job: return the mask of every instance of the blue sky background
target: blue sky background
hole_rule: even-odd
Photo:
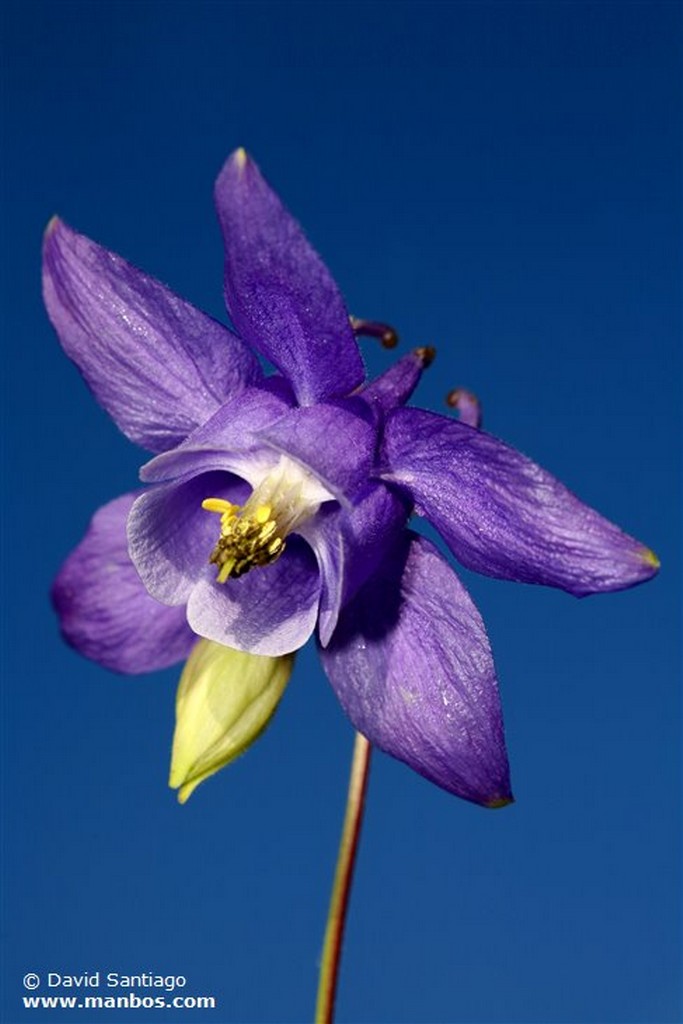
[[[517,804],[494,814],[456,800],[380,754],[374,761],[338,1002],[339,1022],[654,1023],[680,1021],[680,732],[680,100],[681,7],[674,3],[293,3],[13,2],[4,5],[6,246],[3,259],[5,395],[4,583],[4,1022],[85,1019],[21,1009],[21,977],[28,971],[184,974],[188,994],[217,996],[216,1011],[100,1014],[109,1021],[297,1022],[311,1019],[324,920],[344,800],[352,733],[310,649],[305,650],[273,727],[247,756],[204,786],[181,809],[166,785],[177,669],[142,678],[119,678],[82,659],[61,643],[47,596],[52,578],[98,505],[133,486],[144,455],[118,434],[62,353],[40,304],[39,254],[42,229],[53,212],[164,281],[211,314],[222,318],[222,251],[211,200],[213,179],[232,148],[247,146],[324,256],[355,314],[386,319],[399,329],[405,348],[434,343],[439,354],[416,399],[438,411],[448,388],[465,384],[483,398],[486,426],[545,465],[587,501],[658,551],[664,565],[659,579],[634,591],[578,601],[560,593],[462,574],[487,623],[499,671]],[[390,357],[367,343],[367,365],[378,373]]]

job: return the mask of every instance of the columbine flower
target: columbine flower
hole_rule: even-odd
[[[198,637],[252,655],[276,659],[300,648],[316,630],[323,666],[352,724],[372,742],[445,789],[472,801],[495,807],[512,799],[494,665],[482,620],[456,574],[428,540],[405,528],[412,511],[430,519],[460,563],[492,577],[556,586],[576,595],[623,589],[652,577],[658,565],[654,554],[575,498],[562,484],[517,451],[477,429],[467,392],[461,421],[405,406],[431,353],[417,349],[373,382],[366,382],[351,319],[327,269],[242,149],[227,161],[214,192],[226,248],[225,295],[235,335],[129,264],[54,219],[47,231],[44,258],[44,299],[59,338],[98,400],[130,439],[157,454],[140,471],[148,489],[116,499],[97,512],[84,539],[67,560],[53,589],[65,639],[88,657],[122,672],[145,672],[188,657]],[[278,683],[256,728],[227,746],[241,749],[263,726],[282,692]],[[195,753],[195,778],[219,762]],[[266,377],[254,352],[273,364],[277,373]]]

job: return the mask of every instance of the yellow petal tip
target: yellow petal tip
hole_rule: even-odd
[[[248,159],[248,155],[244,147],[239,147],[234,154],[234,159],[237,166],[239,170],[243,170],[247,163]]]
[[[660,569],[661,563],[657,556],[651,549],[645,548],[642,555],[643,559],[647,564],[656,569]]]
[[[53,215],[50,219],[46,226],[44,233],[44,238],[47,240],[54,232],[60,224],[60,219],[57,215]]]
[[[515,802],[513,797],[512,796],[508,797],[495,798],[487,802],[485,806],[490,809],[496,809],[504,807],[509,805]]]

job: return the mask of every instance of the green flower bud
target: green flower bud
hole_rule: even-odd
[[[294,660],[293,654],[276,657],[254,655],[236,650],[202,638],[195,645],[183,670],[176,697],[176,724],[173,745],[169,785],[178,790],[179,803],[184,803],[198,784],[244,753],[266,728],[276,709],[290,676]]]

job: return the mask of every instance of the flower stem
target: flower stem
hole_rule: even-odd
[[[315,1019],[316,1024],[332,1024],[346,916],[364,810],[370,760],[371,746],[362,734],[356,733],[350,776],[346,809],[328,915],[320,970]]]

